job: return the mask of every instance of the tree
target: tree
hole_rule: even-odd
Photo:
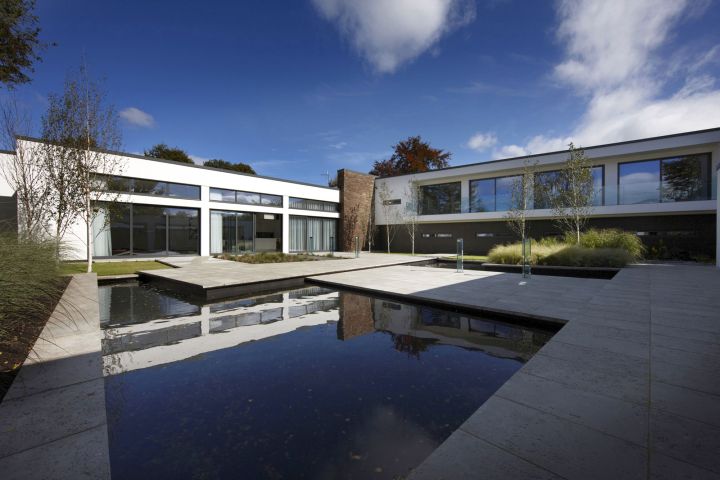
[[[561,229],[567,233],[572,233],[579,245],[581,232],[592,209],[594,195],[593,189],[592,165],[582,148],[575,148],[573,143],[569,143],[569,157],[562,168],[558,179],[560,185],[551,199],[555,219]]]
[[[533,207],[534,176],[537,163],[526,159],[519,175],[512,180],[510,207],[506,215],[509,228],[514,232],[524,241],[528,236],[528,231],[527,214]]]
[[[400,142],[393,146],[394,152],[390,159],[374,162],[373,169],[368,173],[381,177],[412,173],[419,173],[441,168],[445,168],[449,166],[449,161],[452,154],[439,149],[432,148],[427,142],[422,141],[421,136],[416,136]]]
[[[404,195],[406,199],[405,207],[403,211],[403,224],[406,229],[411,242],[411,251],[412,255],[415,255],[415,242],[417,231],[418,219],[419,215],[420,199],[421,192],[415,180],[413,179],[408,184]]]
[[[28,83],[30,79],[26,72],[33,72],[32,63],[41,60],[39,53],[46,45],[39,40],[40,27],[38,25],[38,18],[33,12],[35,5],[35,0],[3,0],[0,4],[0,83],[4,83],[9,89],[19,84]]]
[[[193,160],[189,156],[184,150],[176,147],[170,147],[164,143],[158,143],[149,149],[144,151],[145,156],[159,159],[170,160],[190,164],[194,164]]]
[[[108,176],[120,174],[123,166],[118,156],[105,153],[105,150],[118,150],[120,145],[120,134],[117,124],[117,115],[113,105],[106,105],[104,92],[99,84],[89,78],[86,67],[82,65],[78,72],[67,77],[62,95],[52,94],[48,97],[48,110],[42,119],[42,160],[48,176],[49,193],[54,209],[55,237],[59,243],[69,226],[78,220],[83,220],[85,224],[87,264],[88,272],[92,272],[93,242],[93,224],[101,210],[94,207],[93,200],[114,201],[111,193],[97,193]],[[108,221],[107,215],[102,215],[104,221]]]
[[[19,142],[17,136],[30,134],[30,126],[31,122],[28,114],[18,104],[15,98],[11,96],[0,107],[0,139],[2,143],[0,147],[15,152],[6,162],[1,162],[2,173],[7,182],[15,193],[17,205],[18,234],[21,240],[40,241],[46,234],[51,214],[48,191],[49,185],[42,164],[24,142]]]
[[[391,193],[387,185],[387,183],[383,182],[378,189],[378,198],[380,202],[380,207],[383,213],[385,224],[385,228],[387,249],[387,253],[391,253],[391,243],[394,238],[399,218],[397,210],[395,206],[391,201]]]
[[[221,159],[212,159],[204,162],[203,165],[207,167],[210,167],[228,170],[249,174],[255,175],[256,173],[253,168],[249,165],[241,162],[236,163],[232,163]]]

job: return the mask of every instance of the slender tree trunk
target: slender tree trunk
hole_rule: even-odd
[[[387,224],[386,227],[387,246],[387,252],[389,255],[390,251],[390,231],[389,224]]]
[[[85,211],[86,229],[86,243],[87,265],[87,273],[91,273],[92,271],[93,250],[92,245],[92,227],[91,223],[92,219],[92,214],[89,194],[86,193]]]

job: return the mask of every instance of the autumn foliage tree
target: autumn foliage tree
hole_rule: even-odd
[[[448,167],[451,153],[440,149],[432,148],[428,143],[423,141],[420,136],[409,137],[409,138],[394,145],[394,152],[391,158],[381,161],[374,162],[373,168],[369,173],[376,176],[383,177],[404,174],[425,172],[431,170]]]

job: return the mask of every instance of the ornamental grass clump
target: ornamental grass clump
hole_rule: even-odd
[[[0,234],[0,400],[7,390],[15,374],[24,361],[32,346],[45,325],[67,284],[67,280],[59,277],[58,246],[55,242],[34,241],[18,239],[16,235]]]
[[[617,229],[591,229],[581,234],[579,246],[594,249],[621,249],[627,252],[631,256],[633,261],[641,260],[645,253],[645,248],[639,237],[635,234]],[[575,241],[573,234],[566,237],[566,242],[574,245]]]
[[[634,257],[624,249],[618,248],[591,248],[552,241],[550,242],[540,242],[532,244],[530,260],[531,265],[586,267],[606,267],[621,268],[634,261]],[[489,262],[494,263],[516,265],[522,264],[522,247],[520,243],[506,245],[500,245],[493,248],[488,255]]]

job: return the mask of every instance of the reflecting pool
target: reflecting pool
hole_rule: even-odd
[[[106,394],[112,475],[114,480],[141,478],[165,479],[198,478],[276,479],[399,478],[419,464],[541,347],[553,334],[456,312],[313,286],[262,296],[203,304],[143,285],[134,283],[100,287],[101,318],[105,331],[103,340]]]

